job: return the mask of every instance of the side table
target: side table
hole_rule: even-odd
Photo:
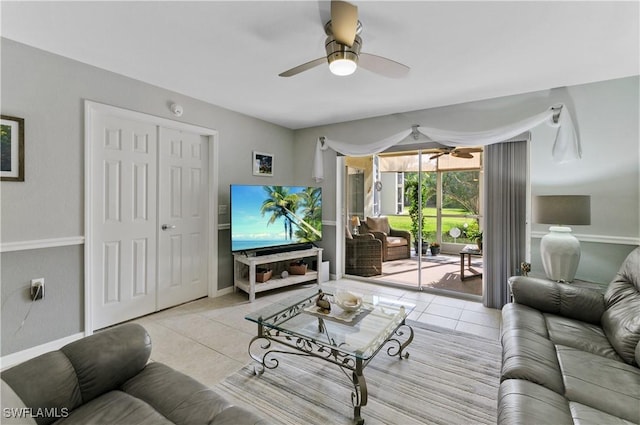
[[[466,245],[460,252],[460,272],[461,280],[463,281],[468,278],[482,276],[482,273],[475,273],[469,276],[465,277],[465,255],[467,258],[467,268],[471,271],[471,256],[477,256],[482,257],[482,251],[473,245]]]

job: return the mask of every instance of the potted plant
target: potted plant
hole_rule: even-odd
[[[421,249],[420,251],[422,255],[426,255],[430,247],[429,242],[427,239],[427,235],[424,229],[423,228],[422,238]],[[418,251],[418,243],[417,238],[416,240],[414,235],[414,248],[417,255]]]
[[[441,251],[440,244],[437,242],[435,241],[431,243],[430,248],[431,254],[435,256],[440,254],[440,249]]]
[[[474,226],[470,226],[466,232],[467,238],[473,241],[475,241],[479,250],[482,250],[483,244],[483,231],[479,229],[480,228],[476,225]]]
[[[421,253],[426,255],[429,243],[425,238],[425,229],[424,216],[420,214],[419,203],[419,199],[420,193],[418,181],[407,181],[405,184],[405,189],[407,196],[410,200],[409,217],[410,215],[411,223],[410,232],[413,238],[414,247],[416,254]],[[423,233],[421,250],[418,247],[418,237],[420,227]],[[423,201],[424,206],[424,190],[422,191]]]

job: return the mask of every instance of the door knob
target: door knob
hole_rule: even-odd
[[[171,229],[175,229],[176,226],[175,225],[171,225],[163,224],[161,227],[161,229],[166,231],[167,230]]]

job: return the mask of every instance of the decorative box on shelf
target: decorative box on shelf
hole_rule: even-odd
[[[307,271],[307,264],[301,260],[299,261],[290,263],[288,267],[288,271],[290,275],[305,275]]]
[[[265,282],[269,280],[272,276],[272,270],[270,269],[258,268],[256,270],[256,282],[264,283]]]

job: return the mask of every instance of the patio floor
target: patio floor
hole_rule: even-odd
[[[483,272],[483,258],[473,256],[471,262],[471,267],[465,266],[465,281],[461,280],[460,271],[460,255],[453,255],[441,254],[436,256],[430,255],[422,255],[421,272],[423,288],[430,288],[480,296],[482,295],[482,278],[480,274]],[[382,267],[382,275],[371,277],[372,281],[383,281],[406,286],[418,287],[418,265],[417,256],[411,257],[413,258],[383,262]]]

